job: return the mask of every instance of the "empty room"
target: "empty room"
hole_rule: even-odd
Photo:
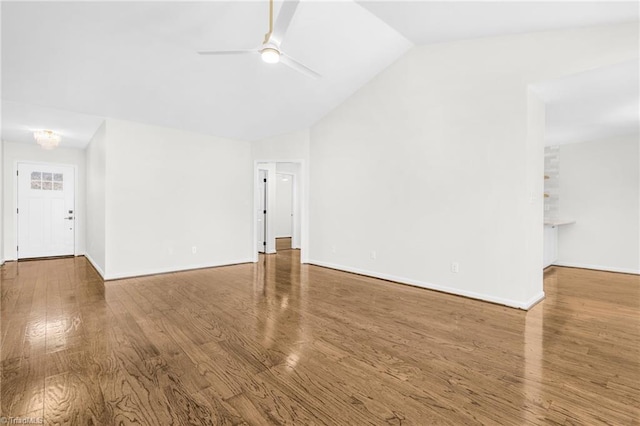
[[[0,92],[0,423],[68,425],[550,425],[640,425],[640,4],[635,1],[499,2],[335,0],[175,1],[1,1],[0,6],[1,81]]]

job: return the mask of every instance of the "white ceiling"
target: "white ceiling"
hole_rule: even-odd
[[[377,1],[357,0],[360,4],[382,19],[415,44],[427,44],[482,37],[608,24],[638,20],[640,12],[640,3],[633,1],[618,2],[614,1],[503,1],[497,2],[473,1]]]
[[[597,69],[538,84],[534,89],[546,103],[546,127],[545,144],[550,146],[571,143],[588,141],[638,133],[640,125],[640,87],[639,83],[640,65],[639,61],[631,61]]]
[[[195,51],[258,48],[267,30],[268,2],[44,2],[2,3],[2,100],[98,116],[119,118],[245,140],[253,140],[310,126],[413,46],[410,42],[365,9],[350,1],[334,3],[302,1],[282,45],[283,49],[294,58],[322,74],[322,79],[315,80],[281,65],[264,65],[257,56],[214,57],[197,55]]]
[[[103,117],[68,112],[51,108],[6,101],[2,101],[2,139],[8,141],[34,143],[33,131],[41,129],[53,130],[61,135],[63,141],[62,146],[70,148],[84,148],[95,132],[104,120]]]
[[[83,147],[106,116],[244,140],[253,140],[309,127],[416,44],[430,43],[494,35],[638,20],[637,3],[582,3],[434,2],[370,2],[302,0],[282,47],[291,55],[324,76],[317,81],[280,65],[266,65],[254,56],[217,57],[196,55],[197,50],[241,49],[258,47],[267,29],[267,0],[253,1],[188,2],[2,2],[2,138],[9,140],[33,143],[31,128],[51,128],[64,134],[63,145]]]

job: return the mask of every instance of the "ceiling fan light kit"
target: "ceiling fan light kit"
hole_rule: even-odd
[[[280,52],[276,49],[272,47],[264,47],[260,52],[262,60],[266,63],[271,64],[275,64],[279,62],[280,60]]]
[[[282,41],[290,25],[300,0],[284,0],[274,27],[273,22],[273,0],[269,0],[269,31],[265,34],[265,38],[263,44],[259,48],[251,50],[206,51],[197,52],[201,55],[242,55],[259,53],[263,62],[270,64],[275,64],[280,63],[294,70],[314,79],[320,78],[320,74],[309,68],[285,53],[281,48]]]

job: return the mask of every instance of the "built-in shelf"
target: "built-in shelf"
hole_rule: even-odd
[[[547,226],[557,226],[568,225],[576,223],[576,221],[571,219],[561,219],[549,218],[545,218],[544,221],[544,225]]]
[[[559,213],[559,147],[545,147],[544,176],[544,187],[543,191],[544,207],[544,213],[546,217],[557,217]]]
[[[543,268],[552,264],[557,260],[558,254],[558,226],[574,223],[572,220],[559,219],[560,187],[560,151],[558,146],[545,147],[544,170],[544,225],[543,230],[544,239],[543,262]]]

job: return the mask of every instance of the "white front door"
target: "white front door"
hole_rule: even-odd
[[[17,193],[18,207],[17,213],[18,219],[18,259],[72,255],[74,254],[75,211],[74,202],[74,167],[69,166],[23,163],[18,163],[18,189]]]

